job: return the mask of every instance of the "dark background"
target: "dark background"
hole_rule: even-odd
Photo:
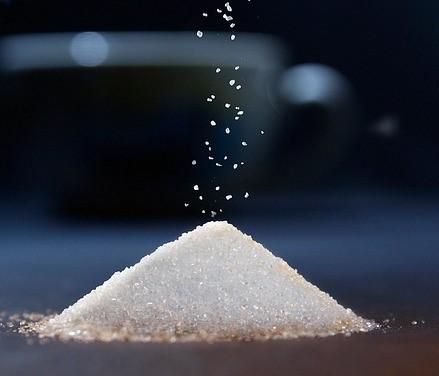
[[[237,31],[249,31],[264,32],[280,36],[287,42],[296,63],[316,62],[329,65],[344,74],[354,87],[361,110],[361,133],[354,151],[345,160],[342,179],[361,184],[384,184],[403,189],[437,187],[439,180],[439,112],[437,103],[439,98],[439,4],[432,0],[411,1],[373,1],[353,4],[349,1],[280,1],[271,3],[256,0],[250,3],[243,1],[232,5],[239,21]],[[224,5],[211,3],[206,7],[204,2],[156,1],[110,1],[85,2],[29,1],[0,1],[0,35],[23,33],[95,30],[99,31],[154,30],[196,30],[203,26],[203,30],[218,29],[218,23],[203,20],[200,13],[207,8],[212,14],[216,6]],[[391,122],[392,130],[390,136],[376,130],[383,119]],[[13,120],[3,116],[3,127],[8,127]],[[323,186],[329,181],[324,179],[317,184]]]

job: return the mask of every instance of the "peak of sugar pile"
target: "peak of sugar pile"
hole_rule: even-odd
[[[308,282],[285,262],[227,222],[210,222],[183,235],[173,242],[165,244],[133,266],[115,274],[107,281],[58,315],[40,324],[38,331],[41,336],[53,336],[65,339],[74,338],[81,340],[101,340],[126,339],[142,341],[209,340],[287,338],[302,336],[321,336],[371,330],[374,324],[357,316],[350,310],[343,307],[328,295]]]

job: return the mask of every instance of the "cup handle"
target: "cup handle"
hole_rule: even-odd
[[[296,133],[297,121],[286,125],[291,127],[283,132],[286,137],[283,154],[289,154],[290,172],[289,176],[291,181],[302,181],[315,180],[332,171],[344,160],[352,149],[359,134],[359,108],[353,88],[347,79],[341,74],[332,68],[318,64],[303,64],[291,68],[282,74],[280,84],[280,95],[282,103],[286,106],[287,112],[294,113],[296,119],[300,113],[312,108],[312,112],[317,107],[324,116],[319,117],[318,132],[312,133],[312,139],[306,140],[307,145],[301,145],[302,149],[301,156],[294,149],[293,137],[301,137]],[[289,142],[291,142],[290,150],[285,150]]]

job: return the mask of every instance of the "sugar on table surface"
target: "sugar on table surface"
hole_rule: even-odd
[[[115,274],[111,278],[58,315],[39,326],[40,335],[89,340],[131,339],[142,341],[158,340],[245,339],[309,336],[321,336],[371,330],[375,324],[356,315],[349,309],[343,307],[327,294],[308,282],[285,262],[227,222],[209,222],[181,236],[175,241],[165,244],[133,266]]]

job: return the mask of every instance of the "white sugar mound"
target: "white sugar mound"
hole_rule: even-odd
[[[292,338],[300,336],[322,336],[371,330],[374,324],[355,315],[352,311],[341,306],[332,298],[307,281],[281,259],[276,257],[261,245],[226,222],[209,222],[181,236],[178,240],[164,245],[135,265],[115,274],[107,281],[58,315],[41,324],[38,330],[40,335],[83,340],[106,340],[121,339],[142,341],[217,340],[282,338]]]

